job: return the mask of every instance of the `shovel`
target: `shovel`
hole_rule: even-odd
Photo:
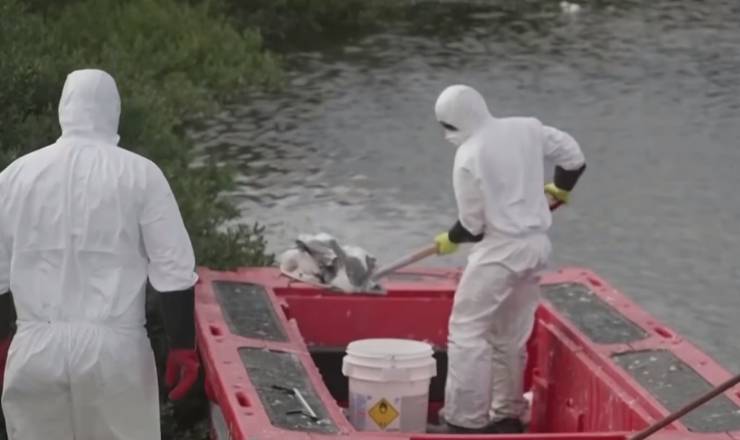
[[[369,277],[371,281],[376,281],[383,277],[391,274],[402,268],[415,263],[437,253],[437,248],[436,244],[432,244],[416,251],[392,263],[382,267]]]
[[[377,281],[405,267],[418,262],[428,257],[438,253],[436,244],[431,244],[417,250],[412,253],[376,270],[370,269],[370,274],[363,274],[362,269],[357,265],[350,265],[344,268],[347,272],[351,272],[355,275],[350,277],[351,288],[342,288],[305,279],[294,274],[281,270],[284,275],[294,280],[306,283],[326,290],[341,291],[345,293],[370,293],[383,295],[385,292],[379,285]],[[332,243],[332,248],[335,253],[340,256],[342,261],[349,261],[343,250],[336,243]],[[562,205],[562,202],[550,200],[550,210],[553,211]]]
[[[409,265],[413,264],[433,255],[437,255],[437,248],[435,243],[417,250],[410,254],[392,263],[380,268],[373,274],[369,278],[370,281],[377,281],[381,278],[391,274]],[[559,201],[552,201],[549,207],[551,211],[553,211],[560,207],[563,203]]]

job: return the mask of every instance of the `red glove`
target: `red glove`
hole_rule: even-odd
[[[169,352],[167,360],[165,378],[167,386],[172,388],[169,394],[170,400],[178,400],[184,397],[192,387],[197,380],[200,365],[200,361],[195,350],[187,349],[174,349]]]
[[[0,390],[2,390],[2,386],[4,381],[4,374],[8,352],[12,338],[13,337],[6,337],[0,341]]]

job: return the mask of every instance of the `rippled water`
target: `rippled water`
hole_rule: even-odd
[[[740,369],[740,346],[733,341],[740,332],[740,87],[740,4],[737,0],[679,1],[654,0],[628,1],[586,1],[578,14],[565,14],[555,2],[526,2],[513,10],[494,5],[426,3],[410,19],[363,38],[314,51],[289,55],[289,86],[279,94],[250,96],[240,105],[212,118],[195,136],[207,154],[238,166],[243,174],[241,191],[235,195],[247,219],[268,224],[272,250],[281,251],[301,232],[325,231],[366,248],[386,262],[428,242],[434,234],[448,227],[456,217],[451,185],[452,147],[444,141],[432,113],[437,94],[449,83],[467,83],[481,90],[496,115],[532,115],[572,133],[583,146],[589,166],[574,194],[575,204],[556,213],[552,233],[556,265],[573,264],[591,268],[731,368]],[[463,264],[463,254],[453,258],[428,260],[428,264]]]

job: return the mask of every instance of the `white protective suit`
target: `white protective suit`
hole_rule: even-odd
[[[477,429],[499,419],[521,417],[527,406],[523,393],[523,375],[526,359],[526,343],[532,330],[539,297],[537,272],[544,268],[551,251],[551,244],[546,234],[551,224],[551,215],[544,191],[544,158],[549,159],[569,171],[584,165],[584,157],[578,144],[570,135],[541,123],[533,117],[493,118],[482,96],[471,87],[456,85],[448,88],[439,96],[435,108],[437,119],[458,129],[446,130],[445,137],[458,147],[454,163],[453,184],[461,225],[473,235],[484,234],[484,238],[473,247],[455,297],[449,324],[448,356],[449,364],[443,415],[448,423],[466,428]]]
[[[0,292],[12,290],[17,314],[17,330],[9,351],[2,401],[10,440],[70,439],[81,440],[152,440],[160,438],[157,378],[153,354],[145,329],[145,285],[148,277],[158,291],[185,290],[197,281],[193,251],[175,200],[164,175],[153,162],[117,146],[120,102],[115,82],[107,73],[93,69],[71,72],[65,83],[58,111],[63,135],[53,144],[18,159],[0,174]]]

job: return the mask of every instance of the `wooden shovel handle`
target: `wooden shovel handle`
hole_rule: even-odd
[[[381,268],[371,276],[371,279],[377,280],[389,274],[409,265],[417,262],[430,256],[437,254],[437,248],[436,244],[432,244],[416,251],[388,265]],[[557,201],[550,206],[550,210],[554,210],[561,206],[563,202]]]
[[[437,254],[437,248],[436,244],[432,244],[416,251],[390,264],[379,269],[376,273],[372,275],[372,279],[376,280],[409,265],[417,262],[432,255]]]

